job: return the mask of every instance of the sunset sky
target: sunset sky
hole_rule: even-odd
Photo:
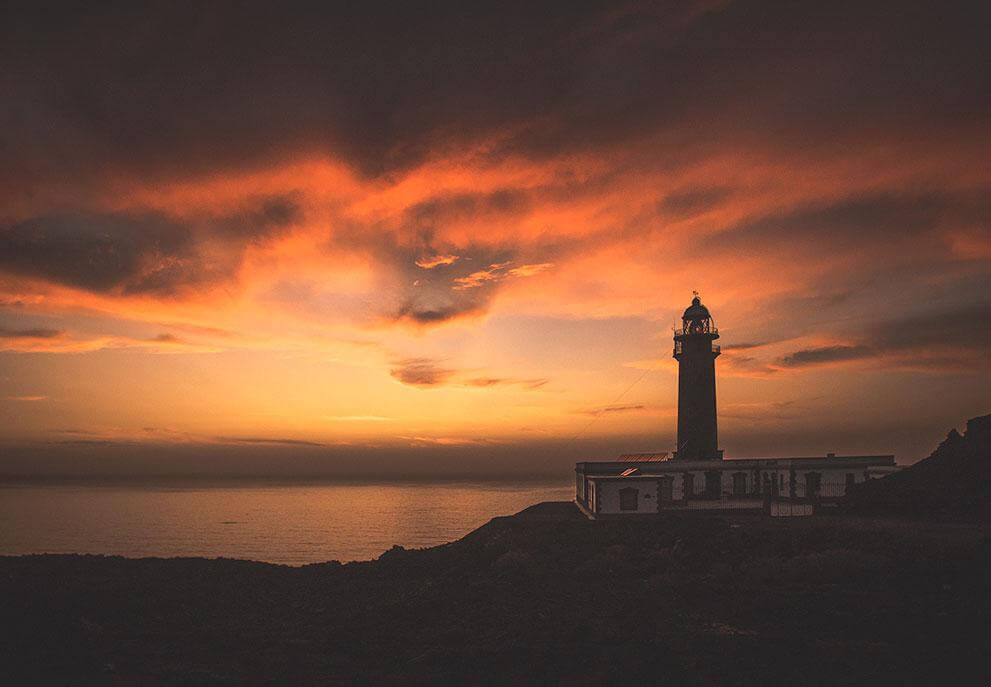
[[[698,290],[720,329],[723,354],[717,361],[720,445],[729,457],[881,452],[908,463],[926,456],[949,428],[991,410],[991,86],[985,3],[710,1],[663,3],[360,3],[294,8],[293,3],[161,3],[1,10],[0,20],[0,440],[0,472],[175,471],[500,474],[567,474],[569,462],[634,450],[671,450],[676,442],[677,366],[671,355],[671,326]]]

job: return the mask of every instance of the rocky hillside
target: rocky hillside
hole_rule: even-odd
[[[844,505],[849,512],[928,518],[991,520],[991,414],[969,420],[964,435],[952,429],[946,438],[928,458],[893,475],[860,485],[846,498]]]
[[[342,565],[336,562],[293,568],[246,561],[65,556],[0,557],[0,658],[6,684],[212,685],[233,684],[677,684],[981,684],[972,671],[987,670],[984,629],[989,615],[991,546],[987,526],[832,517],[780,520],[759,516],[712,516],[696,513],[613,521],[588,522],[571,503],[548,503],[493,521],[455,543],[424,550],[393,549],[374,561]]]

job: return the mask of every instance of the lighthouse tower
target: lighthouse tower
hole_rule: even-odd
[[[720,353],[720,347],[712,342],[720,337],[707,308],[702,303],[696,291],[691,304],[682,315],[683,327],[674,331],[674,347],[673,356],[679,363],[678,430],[678,443],[675,458],[681,460],[722,460],[722,451],[718,449],[716,412],[715,359]]]

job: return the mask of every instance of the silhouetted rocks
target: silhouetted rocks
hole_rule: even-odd
[[[891,521],[856,517],[820,517],[779,520],[757,515],[666,514],[659,518],[591,522],[570,503],[543,503],[510,517],[497,518],[455,543],[423,550],[392,549],[373,562],[316,564],[297,568],[222,559],[131,559],[96,556],[33,556],[0,558],[0,582],[3,586],[0,655],[6,684],[676,684],[973,684],[973,668],[984,666],[985,625],[989,615],[991,546],[987,525]]]
[[[858,484],[844,500],[844,509],[853,513],[887,515],[922,518],[970,519],[989,520],[991,516],[991,414],[969,420],[964,435],[952,429],[945,439],[929,457],[899,472],[881,479]]]

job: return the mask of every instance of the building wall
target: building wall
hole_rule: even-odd
[[[596,508],[594,512],[603,514],[652,513],[657,513],[657,483],[655,479],[637,479],[635,480],[604,480],[595,482],[596,500]],[[638,490],[636,511],[630,511],[622,510],[620,506],[620,490],[624,488],[633,488]]]
[[[821,498],[837,498],[845,495],[847,475],[852,474],[854,483],[861,483],[868,478],[865,470],[828,469],[812,470],[796,471],[795,476],[796,485],[795,496],[799,498],[807,498],[814,495],[809,491],[809,473],[816,473],[820,474],[820,488],[815,495]],[[791,495],[789,490],[785,495]]]
[[[703,509],[762,508],[764,500],[764,476],[772,477],[779,483],[778,496],[784,499],[791,498],[805,499],[810,497],[810,473],[818,473],[820,487],[815,496],[821,499],[839,498],[845,494],[848,474],[855,484],[870,478],[869,470],[863,468],[845,467],[794,470],[789,466],[778,466],[773,469],[735,468],[722,463],[719,473],[719,499],[700,498],[706,494],[706,470],[673,471],[662,475],[639,476],[617,479],[588,477],[583,475],[576,483],[576,496],[591,512],[605,514],[651,513],[658,512],[659,482],[663,479],[670,479],[672,484],[671,501],[660,501],[660,509]],[[621,506],[621,491],[625,488],[637,489],[636,510],[624,510]],[[734,475],[743,475],[744,494],[734,493]],[[693,476],[693,498],[686,498],[686,473]]]
[[[720,475],[720,496],[727,499],[739,498],[734,492],[734,475],[742,473],[745,484],[745,492],[747,496],[762,492],[765,475],[778,480],[779,487],[778,494],[783,497],[792,496],[792,482],[794,481],[794,496],[798,498],[808,498],[809,473],[816,473],[820,475],[820,488],[817,495],[821,497],[839,497],[845,495],[847,475],[851,473],[854,483],[860,483],[868,479],[868,472],[862,468],[809,469],[803,470],[780,469],[766,470],[740,469],[733,469],[725,466]],[[691,470],[687,472],[693,476],[694,495],[700,496],[705,493],[706,471]],[[679,500],[685,497],[685,484],[684,473],[674,473],[674,499]]]

